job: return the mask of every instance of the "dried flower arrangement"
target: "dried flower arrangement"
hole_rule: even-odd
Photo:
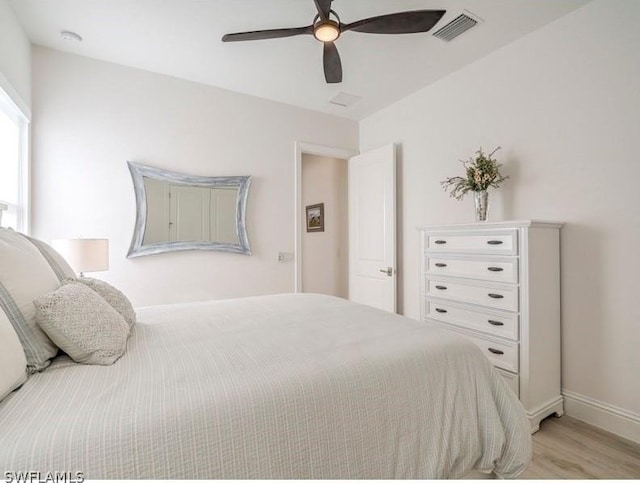
[[[509,177],[501,174],[499,169],[502,165],[492,156],[501,148],[499,146],[486,156],[481,147],[476,153],[475,158],[471,157],[466,161],[461,161],[466,171],[466,177],[457,176],[448,178],[440,183],[446,191],[450,191],[450,196],[460,200],[469,192],[480,192],[485,191],[490,187],[496,188]]]

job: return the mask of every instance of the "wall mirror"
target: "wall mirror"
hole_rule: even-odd
[[[250,255],[250,250],[245,223],[246,205],[251,176],[213,177],[193,176],[152,167],[137,163],[127,162],[133,180],[136,202],[136,220],[133,237],[127,258],[179,250],[216,250]]]

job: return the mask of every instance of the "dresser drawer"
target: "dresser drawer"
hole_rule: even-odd
[[[496,371],[507,384],[512,391],[514,392],[517,397],[519,397],[519,375],[511,373],[498,368],[496,368]]]
[[[426,295],[441,298],[482,305],[487,307],[496,308],[514,311],[518,311],[518,286],[504,286],[500,288],[471,283],[467,283],[457,280],[453,282],[429,279],[426,279]]]
[[[425,313],[426,317],[458,326],[479,331],[492,336],[502,337],[516,341],[518,340],[519,333],[518,328],[518,314],[500,314],[470,309],[466,307],[460,307],[453,304],[442,301],[430,299],[426,301]]]
[[[516,258],[499,260],[495,261],[487,258],[452,258],[445,255],[429,254],[426,259],[426,265],[425,269],[427,273],[437,275],[453,276],[493,281],[513,283],[517,283],[518,279],[518,261]]]
[[[472,334],[470,331],[459,328],[431,319],[427,319],[426,322],[431,322],[442,328],[458,333],[467,338],[481,349],[482,353],[486,356],[495,367],[515,373],[519,372],[519,344],[516,342],[510,342]]]
[[[465,332],[465,336],[471,339],[483,352],[487,356],[494,366],[512,372],[517,373],[519,369],[519,363],[518,344],[514,342],[499,341],[495,340],[490,340],[471,335]]]
[[[517,234],[517,230],[502,230],[494,232],[484,233],[473,232],[469,233],[458,233],[426,234],[425,245],[425,249],[430,252],[494,254],[513,255],[518,254]]]

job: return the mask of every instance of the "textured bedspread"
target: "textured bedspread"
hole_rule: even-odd
[[[139,311],[139,322],[128,343],[127,353],[113,366],[82,366],[62,357],[0,404],[0,471],[84,471],[86,478],[416,478],[461,477],[473,468],[505,477],[517,476],[528,464],[531,452],[529,426],[522,407],[478,349],[461,338],[416,321],[338,299],[316,295],[279,295],[243,299],[145,308]]]

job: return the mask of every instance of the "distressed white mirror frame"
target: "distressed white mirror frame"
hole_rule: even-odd
[[[215,177],[193,176],[128,161],[128,166],[133,180],[136,202],[136,221],[132,241],[126,258],[130,258],[172,251],[189,250],[213,250],[251,255],[245,221],[246,206],[251,176],[237,176]],[[216,188],[238,188],[236,216],[236,227],[239,244],[203,241],[173,241],[143,244],[147,217],[147,199],[144,178],[149,178],[169,182],[175,185]]]

